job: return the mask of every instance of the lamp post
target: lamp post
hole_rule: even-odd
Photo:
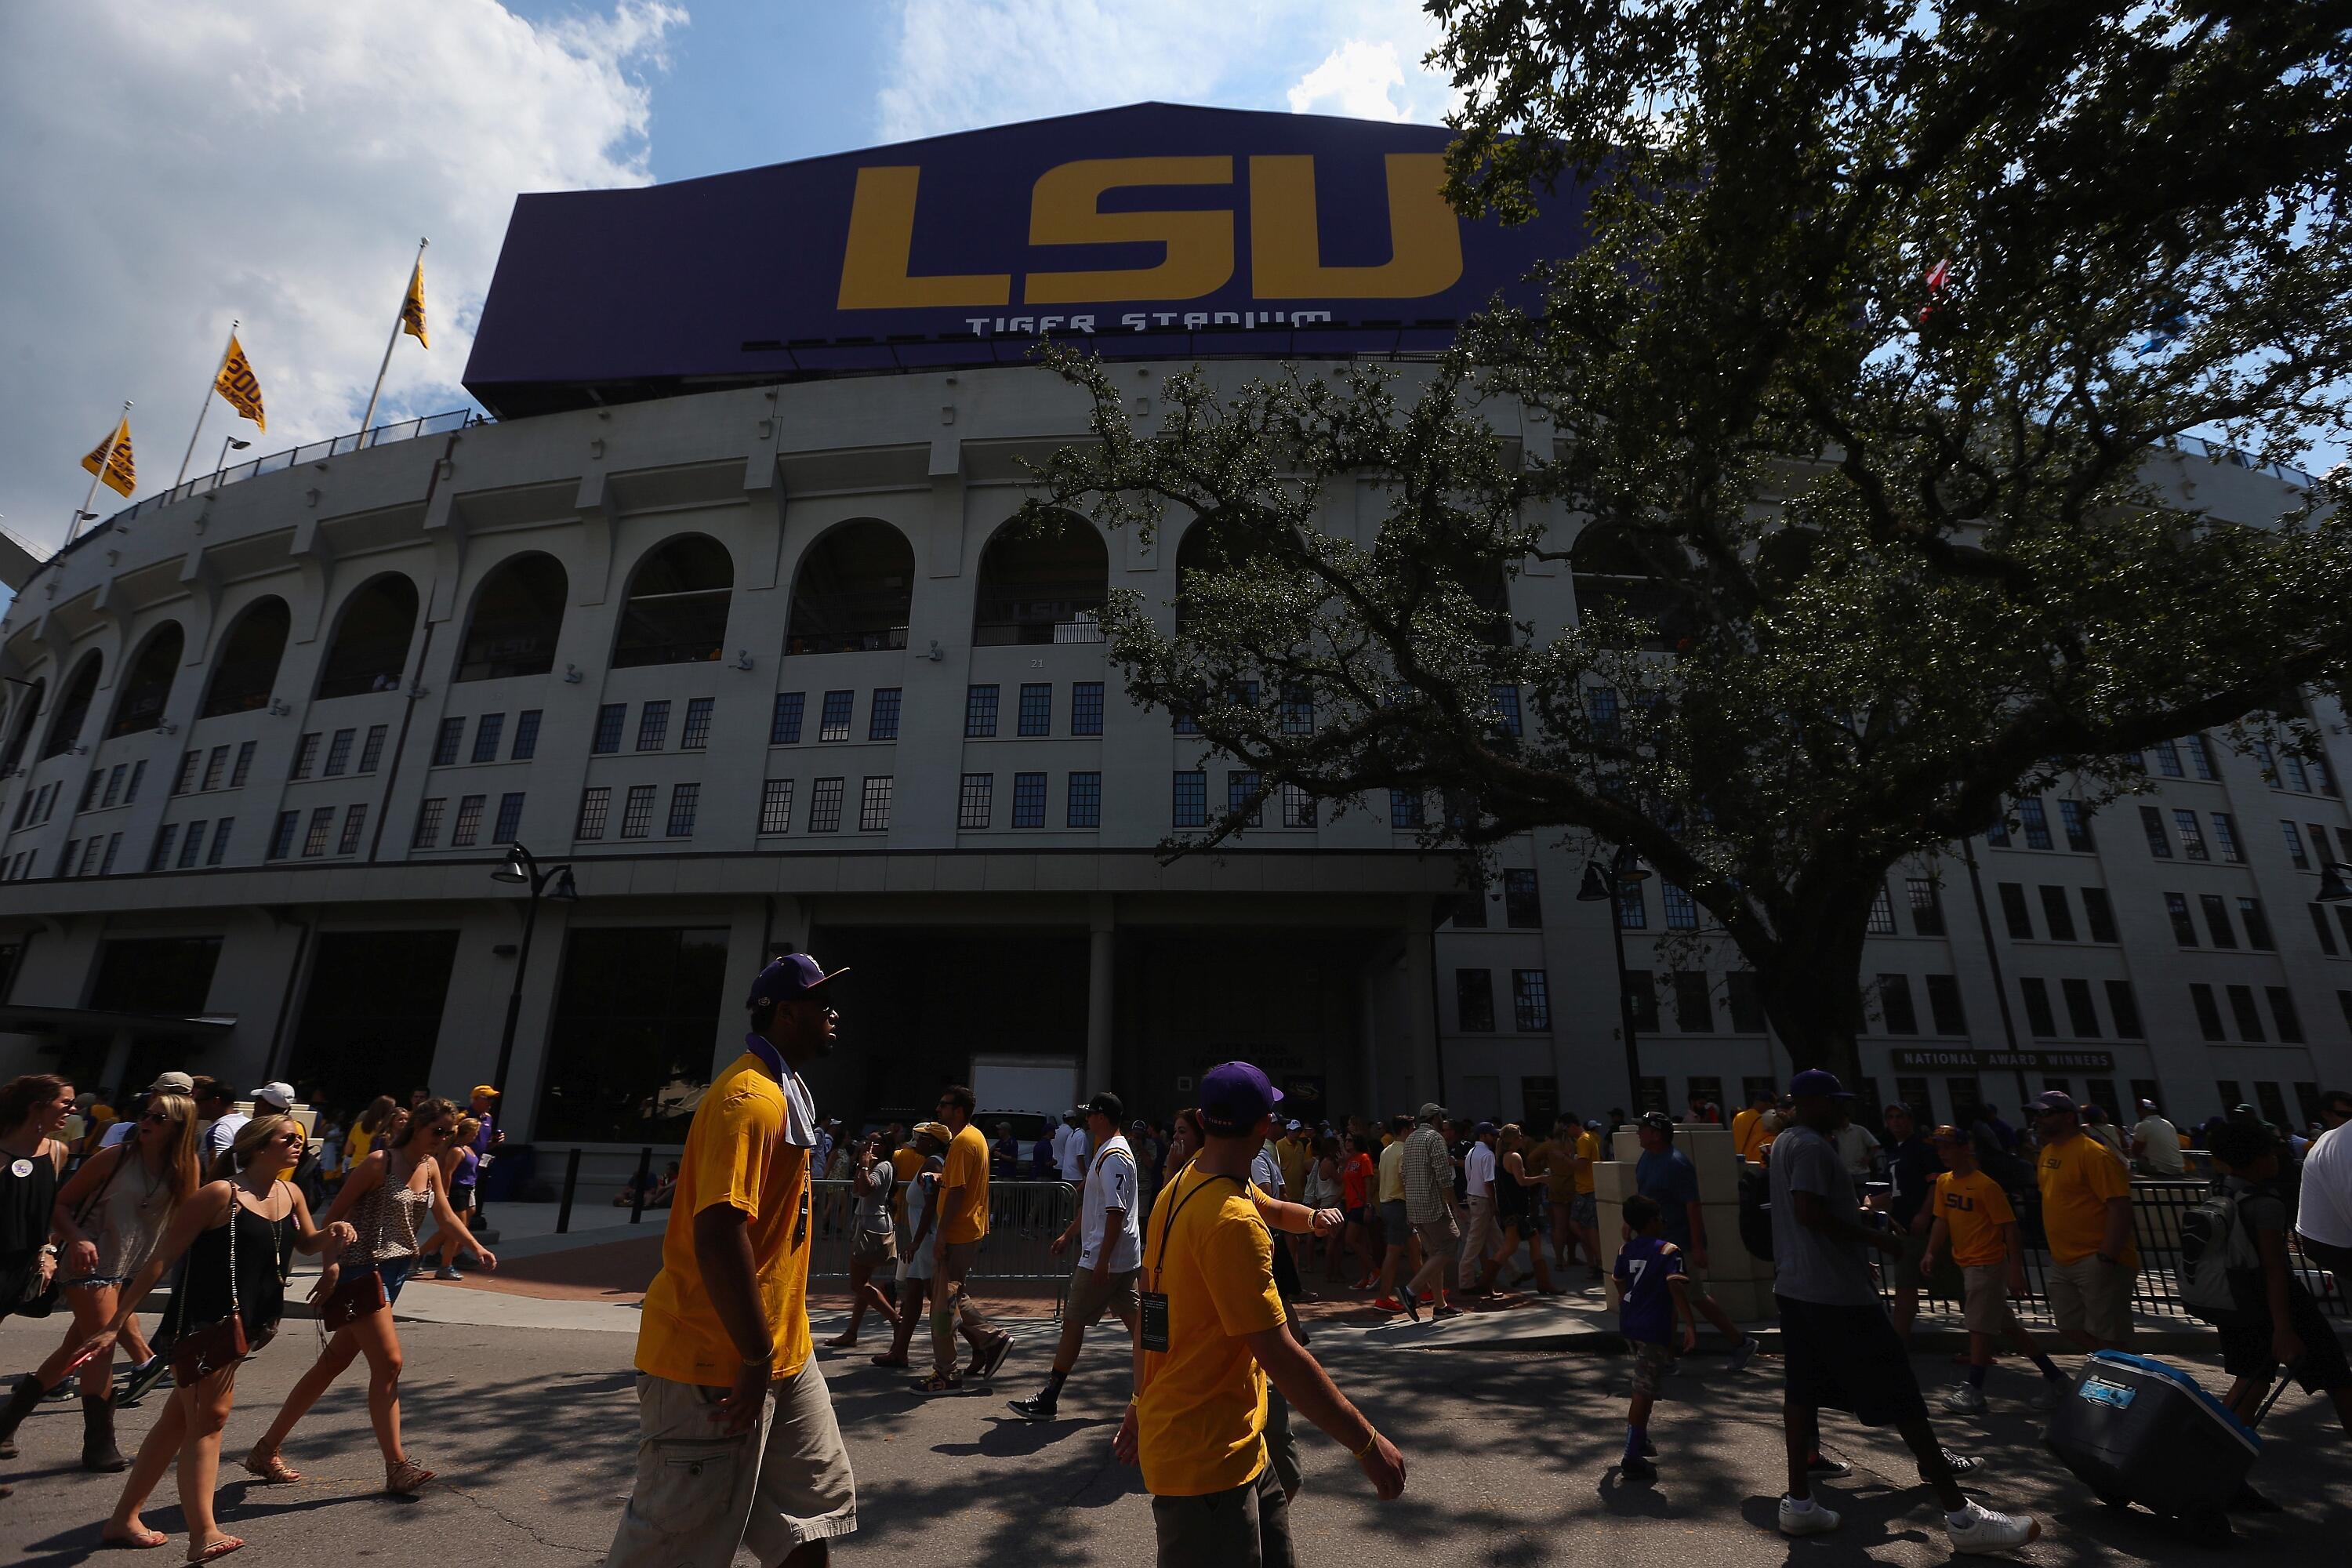
[[[570,864],[542,866],[520,841],[510,846],[506,861],[491,874],[493,880],[528,888],[524,924],[492,1082],[501,1114],[519,1021],[523,985],[539,906],[542,897],[562,902],[577,901],[578,893]]]
[[[1622,894],[1626,888],[1636,888],[1651,875],[1640,866],[1630,847],[1621,848],[1609,861],[1597,858],[1587,863],[1577,898],[1579,901],[1607,901],[1617,968],[1617,987],[1631,1099],[1637,1117],[1642,1110],[1642,1075],[1634,1011],[1628,985],[1622,919]]]
[[[224,443],[215,468],[215,479],[225,471],[226,453],[233,448],[241,451],[247,449],[252,443],[229,436],[224,437]]]
[[[2316,902],[2337,902],[2352,900],[2352,885],[2347,885],[2346,875],[2352,872],[2352,864],[2324,860],[2321,865],[2321,886],[2313,897]]]

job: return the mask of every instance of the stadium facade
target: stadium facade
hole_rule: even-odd
[[[1115,587],[1168,602],[1187,553],[1183,537],[1004,535],[1034,461],[1086,432],[1087,404],[1024,355],[1040,331],[1084,336],[1119,366],[1147,426],[1160,378],[1198,363],[1221,382],[1378,355],[1404,370],[1573,226],[1502,233],[1433,204],[1442,132],[1346,121],[1142,106],[645,190],[523,198],[488,299],[467,384],[498,418],[427,421],[268,459],[140,502],[46,563],[20,563],[0,641],[0,1074],[53,1066],[112,1091],[168,1066],[315,1084],[328,1099],[488,1079],[519,994],[508,1124],[544,1146],[659,1144],[740,1036],[741,992],[767,952],[788,942],[843,965],[844,1049],[819,1072],[826,1108],[849,1116],[917,1105],[985,1053],[1067,1058],[1143,1111],[1172,1110],[1208,1063],[1244,1054],[1333,1110],[1392,1110],[1431,1098],[1498,1119],[1741,1090],[1787,1071],[1726,948],[1707,950],[1687,901],[1653,879],[1622,905],[1580,900],[1581,854],[1533,839],[1506,845],[1493,882],[1465,895],[1456,857],[1423,852],[1399,812],[1284,809],[1215,854],[1167,862],[1159,847],[1236,783],[1166,715],[1127,703],[1095,618]],[[2109,1103],[2145,1093],[2191,1117],[2244,1098],[2285,1119],[2352,1056],[2352,905],[2317,901],[2326,863],[2351,858],[2341,710],[2314,700],[2328,762],[2266,761],[2194,735],[2149,756],[2156,791],[2088,816],[2063,798],[2020,802],[2019,828],[1893,875],[1866,962],[1875,1018],[1863,1053],[1871,1092],[1952,1109],[2056,1083]],[[2161,477],[2189,502],[2252,522],[2276,514],[2294,479],[2195,452]],[[1543,626],[1574,620],[1577,571],[1536,563],[1511,584],[1512,615]],[[538,903],[492,875],[512,842],[572,868],[577,900]],[[1644,1077],[1628,1085],[1615,938],[1624,939]],[[1372,495],[1339,528],[1376,526]]]

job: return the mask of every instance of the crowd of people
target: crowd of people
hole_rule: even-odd
[[[875,1361],[929,1397],[993,1384],[1014,1343],[973,1299],[971,1279],[991,1225],[990,1183],[1042,1178],[1076,1186],[1075,1212],[1048,1249],[1072,1262],[1060,1336],[1039,1387],[1009,1405],[1024,1421],[1055,1421],[1091,1328],[1112,1317],[1127,1334],[1126,1408],[1113,1452],[1142,1468],[1164,1563],[1293,1561],[1286,1520],[1302,1482],[1294,1413],[1346,1446],[1381,1499],[1402,1493],[1407,1463],[1315,1362],[1298,1305],[1320,1293],[1414,1318],[1605,1285],[1633,1356],[1622,1477],[1654,1479],[1664,1459],[1654,1424],[1661,1382],[1710,1321],[1742,1370],[1760,1352],[1707,1291],[1712,1248],[1745,1244],[1769,1259],[1779,1323],[1789,1471],[1778,1524],[1791,1536],[1835,1530],[1841,1516],[1814,1489],[1848,1468],[1822,1450],[1822,1410],[1893,1428],[1911,1449],[1958,1552],[2001,1552],[2036,1538],[2038,1523],[1972,1502],[1961,1488],[1979,1467],[1936,1436],[1907,1342],[1930,1283],[1956,1272],[1969,1349],[1945,1410],[1981,1412],[1996,1352],[2012,1350],[2037,1373],[2025,1403],[2049,1409],[2071,1380],[2016,1312],[2028,1240],[2048,1253],[2042,1285],[2065,1349],[2128,1346],[2137,1254],[2132,1174],[2207,1174],[2252,1241],[2263,1310],[2221,1327],[2230,1406],[2250,1420],[2279,1366],[2352,1423],[2352,1372],[2305,1279],[2352,1268],[2352,1093],[2326,1094],[2316,1138],[2278,1130],[2245,1109],[2183,1135],[2149,1102],[2127,1130],[2050,1090],[2014,1130],[1992,1108],[1931,1128],[1900,1104],[1865,1117],[1832,1074],[1809,1070],[1728,1118],[1702,1100],[1686,1120],[1725,1124],[1766,1227],[1761,1237],[1712,1237],[1681,1123],[1662,1111],[1527,1129],[1454,1119],[1444,1106],[1331,1126],[1283,1117],[1282,1093],[1252,1064],[1222,1063],[1202,1078],[1199,1104],[1155,1123],[1102,1091],[1027,1146],[982,1132],[969,1088],[944,1086],[931,1120],[850,1138],[818,1114],[803,1071],[834,1047],[829,973],[806,954],[785,954],[754,982],[743,1050],[697,1107],[681,1160],[625,1198],[668,1209],[661,1270],[646,1296],[636,1356],[642,1441],[635,1485],[607,1561],[615,1567],[726,1560],[739,1548],[804,1568],[856,1527],[855,1479],[811,1337],[806,1302],[814,1234],[846,1233],[852,1310],[832,1348],[855,1348],[869,1316],[890,1332]],[[494,1093],[377,1100],[306,1137],[290,1085],[263,1084],[239,1106],[217,1079],[163,1073],[123,1118],[102,1116],[61,1077],[31,1074],[0,1089],[0,1315],[66,1310],[59,1344],[0,1405],[0,1443],[40,1400],[64,1389],[81,1397],[86,1468],[129,1472],[102,1538],[123,1547],[163,1545],[141,1512],[175,1464],[192,1562],[237,1551],[210,1505],[238,1366],[277,1334],[293,1253],[320,1254],[320,1351],[241,1464],[262,1482],[299,1481],[287,1449],[317,1398],[359,1360],[389,1493],[413,1493],[434,1478],[402,1444],[399,1341],[388,1309],[416,1268],[497,1264],[470,1228],[482,1163],[499,1147]],[[1610,1127],[1634,1131],[1633,1194],[1602,1217],[1595,1193]],[[112,1412],[170,1376],[172,1398],[131,1459],[116,1449]],[[694,1446],[695,1486],[725,1508],[680,1508],[679,1444]],[[152,1342],[136,1316],[151,1290],[176,1275]],[[929,1316],[929,1366],[914,1362],[913,1335]],[[79,1109],[87,1131],[70,1145],[55,1136]]]

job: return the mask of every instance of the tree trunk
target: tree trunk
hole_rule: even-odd
[[[1832,919],[1812,938],[1781,944],[1776,954],[1749,956],[1757,971],[1759,994],[1769,1021],[1790,1054],[1794,1070],[1827,1068],[1851,1088],[1861,1079],[1858,1038],[1864,1026],[1860,969],[1868,904],[1864,903],[1860,917],[1849,922]]]

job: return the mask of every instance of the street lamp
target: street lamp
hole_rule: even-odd
[[[1626,888],[1637,888],[1651,873],[1641,866],[1630,847],[1624,847],[1610,860],[1596,859],[1587,862],[1577,898],[1580,902],[1605,901],[1610,904],[1609,918],[1614,945],[1622,1031],[1629,1076],[1629,1090],[1637,1113],[1642,1107],[1642,1076],[1633,1005],[1628,985],[1622,918],[1622,896]]]
[[[224,444],[215,467],[216,477],[225,470],[226,455],[229,450],[234,449],[241,451],[246,449],[250,446],[250,442],[229,436],[224,437]]]
[[[538,907],[542,898],[565,902],[576,901],[578,894],[571,865],[558,864],[542,868],[527,848],[518,841],[509,847],[506,862],[490,874],[495,881],[525,887],[529,889],[524,923],[492,1084],[501,1113],[519,1021],[524,977],[530,955]]]
[[[2348,886],[2345,879],[2346,873],[2352,873],[2352,865],[2326,860],[2321,867],[2321,885],[2314,896],[2316,902],[2336,902],[2352,900],[2352,886]]]

